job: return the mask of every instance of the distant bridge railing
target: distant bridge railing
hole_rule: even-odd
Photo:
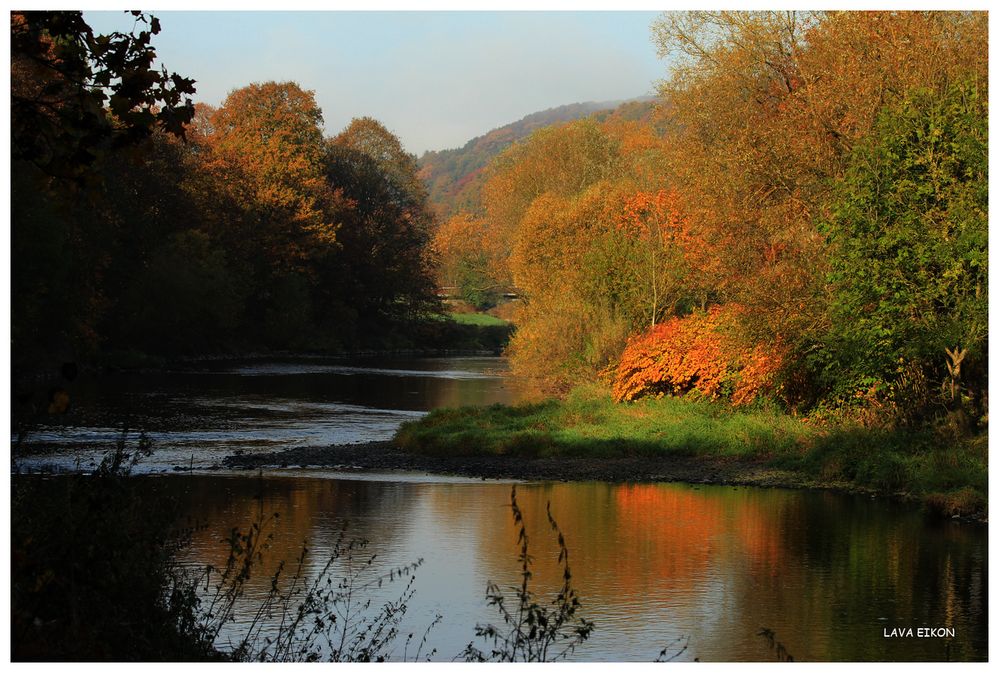
[[[437,289],[436,296],[441,299],[461,299],[458,293],[459,289],[457,286],[442,286]],[[520,292],[515,288],[507,288],[499,294],[500,296],[508,300],[518,299],[520,296]]]

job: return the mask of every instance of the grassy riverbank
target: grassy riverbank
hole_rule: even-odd
[[[455,322],[466,325],[474,325],[484,327],[507,327],[511,324],[507,321],[486,313],[450,313],[449,318]]]
[[[420,420],[405,424],[396,435],[395,444],[407,452],[433,456],[507,456],[513,459],[556,458],[650,458],[717,459],[721,457],[757,461],[799,475],[802,484],[860,488],[881,494],[917,498],[941,514],[984,517],[987,494],[987,438],[947,439],[931,431],[879,430],[847,425],[822,425],[767,409],[735,410],[725,405],[667,398],[616,405],[604,389],[595,386],[578,389],[563,400],[481,408],[468,407],[437,410]]]

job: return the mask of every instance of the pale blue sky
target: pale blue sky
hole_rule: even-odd
[[[666,64],[658,59],[648,29],[657,12],[157,12],[163,31],[153,39],[161,65],[197,81],[197,101],[218,105],[231,90],[253,82],[292,80],[313,91],[324,113],[326,133],[333,135],[346,126],[352,117],[373,116],[398,135],[409,152],[457,147],[476,136],[535,111],[575,102],[624,99],[654,93],[655,81],[667,75]],[[86,19],[99,32],[130,29],[133,20],[121,12],[85,12]]]

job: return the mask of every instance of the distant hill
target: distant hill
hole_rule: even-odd
[[[509,146],[540,128],[592,116],[602,121],[614,116],[629,120],[650,119],[656,100],[653,96],[622,101],[589,102],[569,104],[530,114],[515,122],[490,131],[484,135],[472,139],[461,148],[427,152],[419,159],[420,175],[427,185],[431,202],[443,218],[461,209],[474,209],[477,205],[482,173],[491,160]]]

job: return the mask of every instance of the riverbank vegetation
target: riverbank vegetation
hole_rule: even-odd
[[[13,661],[181,661],[222,659],[211,643],[196,632],[195,588],[181,577],[174,555],[183,544],[184,532],[176,528],[180,515],[177,506],[139,487],[136,479],[129,477],[129,467],[149,446],[143,439],[134,447],[123,434],[116,447],[93,474],[53,479],[18,475],[11,477],[11,656]]]
[[[444,260],[474,287],[515,287],[522,300],[509,353],[514,370],[560,397],[581,384],[603,379],[622,409],[601,406],[603,437],[633,443],[656,426],[625,418],[644,409],[636,400],[665,397],[692,401],[693,425],[721,423],[702,401],[742,407],[759,403],[780,412],[747,413],[741,423],[772,425],[765,442],[779,454],[785,440],[778,428],[808,419],[800,434],[841,425],[876,457],[814,446],[805,464],[821,472],[839,460],[849,480],[905,483],[918,492],[929,488],[933,469],[918,446],[958,447],[944,463],[960,463],[952,487],[968,486],[983,497],[987,411],[987,17],[984,13],[950,12],[668,12],[653,25],[653,41],[675,61],[653,120],[608,115],[541,129],[503,152],[484,173],[478,201],[455,212],[437,233]],[[564,429],[577,405],[570,401],[504,412],[438,412],[424,426],[456,420],[453,431],[479,433],[483,451],[526,442],[532,422],[540,424],[536,439],[569,451],[581,429]],[[708,444],[721,451],[739,450],[720,428],[694,432],[700,439],[662,436],[665,452]],[[666,419],[681,418],[680,405],[652,402]],[[410,443],[422,430],[408,428],[400,438]],[[433,446],[457,445],[441,432]],[[848,467],[856,461],[880,463],[878,468]],[[475,241],[466,254],[452,240]],[[920,437],[910,449],[898,437]],[[751,438],[741,451],[755,452]]]
[[[832,423],[791,417],[779,409],[761,404],[739,409],[718,401],[647,397],[626,405],[615,402],[608,387],[594,385],[577,387],[566,398],[508,406],[470,407],[436,410],[420,420],[404,423],[393,442],[407,452],[431,456],[501,456],[527,461],[539,458],[578,458],[598,460],[644,457],[649,459],[676,458],[706,459],[700,479],[710,481],[718,459],[762,464],[785,473],[779,482],[784,485],[856,489],[919,500],[932,512],[949,516],[984,517],[987,497],[987,438],[944,436],[931,428],[871,428],[852,423]]]

